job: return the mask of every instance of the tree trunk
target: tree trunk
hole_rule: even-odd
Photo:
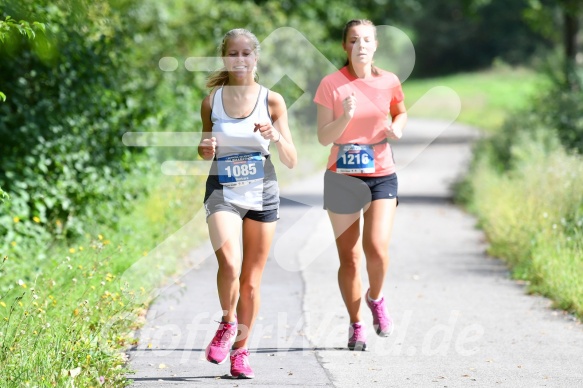
[[[566,8],[563,9],[564,31],[563,39],[564,43],[565,65],[565,74],[568,87],[572,90],[579,91],[580,86],[575,73],[576,61],[578,50],[577,38],[580,26],[579,13],[574,11],[578,8],[574,7],[572,9]]]

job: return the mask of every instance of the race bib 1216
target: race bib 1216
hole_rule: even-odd
[[[373,146],[368,145],[344,144],[339,146],[339,151],[337,160],[336,171],[339,173],[375,173],[374,152]]]

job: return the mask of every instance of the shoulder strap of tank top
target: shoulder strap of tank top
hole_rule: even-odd
[[[217,113],[222,111],[223,109],[222,102],[222,98],[223,86],[219,86],[215,91],[212,98],[211,105],[211,111],[214,112],[216,111]]]
[[[260,101],[264,101],[266,109],[267,107],[268,109],[268,89],[262,85],[260,85],[260,89],[259,96]]]
[[[270,90],[267,88],[261,85],[261,89],[262,88],[260,93],[263,93],[264,95],[265,113],[266,111],[267,115],[272,122],[273,122],[273,118],[271,117],[271,113],[269,107],[269,94]]]

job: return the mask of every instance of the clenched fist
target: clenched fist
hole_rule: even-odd
[[[346,97],[343,101],[343,105],[344,113],[350,119],[354,117],[354,113],[356,109],[356,104],[357,100],[355,96],[354,91],[350,96]]]
[[[217,145],[215,137],[210,137],[212,138],[202,140],[199,145],[200,154],[203,159],[208,160],[213,158],[215,154],[216,146]]]

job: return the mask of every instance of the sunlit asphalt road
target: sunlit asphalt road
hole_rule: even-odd
[[[378,338],[372,330],[372,317],[363,303],[365,322],[368,326],[368,351],[352,353],[346,349],[348,320],[337,286],[336,276],[338,261],[329,220],[321,205],[323,171],[282,188],[281,218],[262,284],[262,307],[250,341],[251,363],[256,375],[254,380],[234,380],[229,377],[229,363],[214,365],[204,360],[204,349],[214,334],[220,314],[215,282],[217,266],[212,250],[207,243],[188,256],[192,266],[169,286],[163,288],[148,312],[146,324],[139,333],[139,345],[129,352],[135,387],[259,386],[263,387],[322,386],[347,387],[472,387],[583,386],[583,326],[565,314],[551,310],[549,300],[526,294],[523,286],[510,279],[505,264],[485,254],[486,244],[482,233],[475,228],[475,219],[451,203],[451,185],[465,170],[470,159],[471,143],[478,134],[472,129],[457,125],[449,126],[442,134],[443,122],[411,120],[405,138],[393,147],[398,166],[400,204],[397,211],[390,253],[391,263],[384,291],[396,327],[390,338]],[[188,233],[188,228],[206,228],[201,212],[180,233]]]

